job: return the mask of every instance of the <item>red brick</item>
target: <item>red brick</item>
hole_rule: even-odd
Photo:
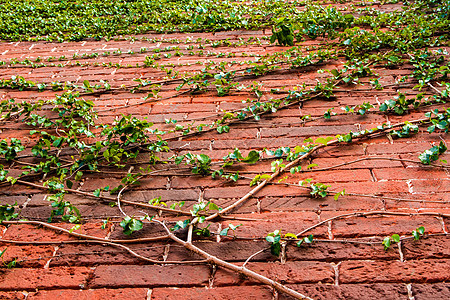
[[[89,268],[79,267],[57,267],[59,268],[41,269],[37,269],[21,268],[1,270],[0,277],[0,290],[9,290],[14,291],[23,290],[50,289],[55,287],[72,289],[76,289],[85,286],[89,277],[91,276],[92,272]]]
[[[405,260],[421,259],[425,258],[442,259],[450,259],[450,236],[427,236],[426,235],[418,241],[412,240],[406,240],[402,242],[402,249]]]
[[[415,300],[445,299],[450,299],[450,283],[437,283],[433,284],[412,284],[412,294]]]
[[[423,225],[428,233],[437,233],[442,232],[442,226],[439,220],[430,216],[370,216],[368,217],[360,217],[343,219],[339,219],[332,221],[332,231],[335,237],[349,237],[372,236],[383,236],[395,234],[404,235],[410,235],[412,231]]]
[[[237,237],[244,238],[265,238],[267,234],[276,230],[281,230],[282,234],[291,233],[297,234],[296,233],[319,222],[318,215],[313,212],[271,212],[273,213],[250,214],[244,214],[238,216],[245,218],[255,219],[255,221],[249,221],[229,220],[222,222],[222,228],[226,228],[230,224],[237,225],[242,224],[234,233]],[[310,232],[317,236],[327,236],[327,230],[324,226],[313,230]]]
[[[372,181],[372,177],[368,169],[351,170],[329,171],[322,171],[314,172],[314,168],[312,172],[304,172],[300,173],[290,174],[288,176],[287,182],[297,183],[301,180],[303,180],[310,178],[314,180],[312,182],[330,183],[339,182],[349,182]],[[320,166],[316,167],[320,169]]]
[[[333,184],[332,188],[337,191],[345,189],[348,193],[368,194],[391,196],[393,195],[391,194],[409,193],[409,187],[406,182],[396,181],[385,181],[381,182],[364,182],[363,184],[359,183],[337,183]]]
[[[411,181],[412,185],[412,188],[415,193],[426,193],[424,194],[430,193],[445,192],[449,192],[450,190],[450,179],[448,179],[440,177],[439,179],[421,180],[413,180]]]
[[[147,299],[148,289],[144,288],[122,288],[120,289],[116,289],[74,290],[59,290],[39,291],[28,295],[27,299],[36,300],[56,299],[79,300],[92,300],[115,299]]]
[[[398,153],[420,153],[430,148],[430,143],[425,143],[399,142],[397,141],[392,144],[388,143],[380,144],[369,144],[367,148],[368,154],[388,154],[390,155]]]
[[[264,197],[261,201],[261,210],[266,211],[286,211],[311,210],[316,211],[320,210],[324,211],[355,210],[364,210],[381,209],[384,207],[382,199],[353,196],[347,195],[339,197],[336,202],[331,195],[325,198],[312,198],[312,196],[306,195],[305,196],[289,197]],[[256,210],[256,205],[252,205],[255,206],[254,211]],[[335,190],[339,190],[332,188]]]
[[[92,244],[62,244],[58,249],[55,256],[50,262],[50,266],[96,266],[101,264],[116,265],[144,264],[148,262],[134,256],[123,249],[106,245]],[[129,244],[128,247],[143,256],[157,260],[162,260],[164,246],[160,244]]]
[[[402,167],[402,163],[398,161],[378,160],[366,160],[335,168],[336,172],[338,172],[338,170],[347,169],[353,170],[358,169],[366,169],[387,168]],[[312,162],[318,164],[318,168],[327,167],[336,165],[366,157],[362,156],[357,157],[353,156],[343,157],[323,157],[319,156],[314,158]],[[386,157],[384,156],[376,156],[372,155],[368,157]]]
[[[408,295],[407,289],[405,284],[389,284],[385,283],[381,284],[339,284],[338,286],[327,284],[322,284],[305,284],[287,285],[291,288],[314,299],[319,299],[323,300],[332,299],[353,300],[368,299],[375,299],[380,297],[387,300],[402,300],[407,299]],[[279,299],[281,300],[294,299],[286,295],[280,294]]]
[[[391,250],[386,251],[379,245],[355,244],[353,243],[325,242],[318,241],[311,244],[306,244],[298,247],[293,243],[288,245],[286,251],[287,249],[286,257],[290,260],[327,261],[328,262],[332,261],[337,262],[344,260],[373,259],[382,260],[393,260],[400,259],[399,254],[395,245],[393,245]]]
[[[212,255],[216,256],[221,259],[231,262],[239,261],[244,262],[248,257],[264,248],[268,246],[268,243],[264,240],[230,240],[223,237],[220,242],[210,241],[203,241],[193,242],[196,246]],[[175,261],[198,260],[203,258],[200,255],[196,254],[180,245],[172,244],[170,246],[167,260]],[[278,258],[274,256],[269,251],[265,251],[253,257],[252,261],[273,261]]]
[[[124,199],[133,201],[138,202],[142,202],[147,203],[151,200],[160,196],[162,201],[198,201],[200,193],[200,189],[173,189],[171,190],[158,190],[136,191],[131,191],[125,194]]]
[[[5,244],[1,244],[0,251],[6,250],[1,258],[3,263],[6,264],[15,260],[17,261],[17,265],[21,267],[30,268],[43,267],[49,259],[53,256],[54,248],[53,246],[44,245],[38,246],[17,245]]]
[[[244,296],[246,299],[261,300],[265,299],[270,300],[273,296],[269,288],[262,286],[235,286],[231,287],[201,288],[157,288],[153,289],[151,299],[157,300],[170,299],[175,299],[173,300],[182,299],[189,300],[206,299],[225,300],[238,299]]]
[[[0,292],[0,299],[7,300],[24,300],[28,298],[26,295],[26,292]]]
[[[39,228],[35,226],[26,224],[10,225],[3,236],[3,239],[15,240],[28,241],[46,241],[63,240],[67,240],[74,239],[67,234],[55,231],[51,229],[43,228]]]
[[[280,264],[279,262],[269,263],[255,262],[247,264],[247,268],[262,275],[266,276],[283,284],[288,283],[308,283],[321,282],[330,283],[334,282],[334,272],[330,264],[322,262],[297,261],[295,262],[288,262],[285,264]],[[254,283],[255,281],[251,279],[245,279],[237,273],[222,269],[219,269],[215,275],[214,280],[214,286],[233,285],[240,285]]]
[[[167,265],[163,266],[153,265],[121,265],[115,266],[101,265],[95,269],[93,278],[90,284],[90,288],[101,288],[105,287],[110,288],[137,287],[190,286],[201,286],[207,284],[209,278],[210,270],[208,266],[198,265],[193,266],[189,265]]]
[[[376,180],[399,180],[418,179],[420,180],[425,179],[446,178],[448,176],[445,171],[441,169],[421,167],[417,167],[401,168],[377,169],[373,170]]]
[[[351,131],[357,131],[357,127],[353,125],[338,125],[334,126],[314,126],[296,127],[290,128],[286,127],[268,128],[261,131],[261,138],[276,137],[297,137],[320,136],[334,136],[338,134],[345,134]]]
[[[386,282],[413,282],[424,283],[446,281],[450,280],[450,260],[432,260],[425,259],[403,262],[397,261],[343,261],[339,267],[339,281],[342,283],[363,283]]]

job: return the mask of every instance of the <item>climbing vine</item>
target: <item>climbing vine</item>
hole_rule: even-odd
[[[28,224],[43,226],[81,238],[118,247],[147,262],[164,264],[181,262],[158,261],[136,253],[118,240],[102,239],[76,232],[87,219],[70,200],[71,193],[92,198],[118,209],[122,216],[103,219],[103,228],[114,222],[131,238],[145,227],[154,226],[164,230],[164,235],[149,241],[171,240],[200,255],[208,262],[241,273],[297,298],[309,298],[282,284],[249,270],[246,265],[257,253],[249,257],[243,265],[238,267],[206,252],[195,245],[194,240],[218,238],[241,239],[240,232],[245,226],[239,219],[216,231],[213,225],[246,202],[269,185],[285,185],[317,201],[339,200],[350,195],[410,202],[421,200],[355,193],[314,179],[308,173],[332,170],[364,160],[375,159],[406,162],[438,169],[448,169],[447,161],[441,158],[448,149],[444,137],[450,129],[450,108],[446,107],[450,92],[448,43],[449,1],[422,0],[403,4],[403,10],[383,12],[363,3],[342,9],[301,1],[258,1],[246,6],[242,1],[184,1],[179,7],[170,1],[92,2],[82,7],[69,1],[11,1],[2,5],[0,16],[5,21],[0,38],[9,41],[77,41],[89,39],[120,40],[122,34],[134,42],[136,35],[151,32],[173,32],[220,31],[240,29],[261,29],[267,35],[234,41],[227,39],[158,39],[140,38],[152,46],[126,51],[119,50],[40,58],[16,58],[0,62],[0,68],[90,67],[152,69],[165,74],[162,80],[134,78],[131,84],[116,85],[114,80],[102,79],[95,83],[83,78],[82,84],[65,81],[40,82],[27,79],[25,73],[0,78],[0,88],[7,92],[31,92],[41,95],[51,92],[53,97],[21,100],[7,99],[0,101],[0,125],[25,127],[27,136],[2,138],[0,142],[0,190],[24,184],[45,191],[51,210],[45,222],[22,217],[19,203],[0,204],[0,221],[3,225]],[[193,151],[171,146],[173,141],[190,141],[196,137],[212,133],[226,135],[238,124],[258,124],[291,107],[309,105],[318,99],[334,106],[311,115],[300,115],[299,127],[312,122],[330,122],[347,118],[354,120],[375,115],[394,120],[403,117],[400,122],[382,122],[367,128],[327,135],[319,133],[289,146],[267,146],[248,150],[233,148],[220,158],[204,150]],[[155,197],[146,203],[129,200],[127,194],[164,171],[219,181],[225,184],[251,187],[249,192],[224,205],[215,200],[200,200],[194,204]],[[322,166],[309,161],[325,151],[385,136],[389,139],[406,139],[419,134],[439,135],[441,140],[419,154],[415,160],[391,157],[359,159],[334,166]],[[225,97],[241,93],[248,95],[239,108],[219,111],[207,117],[169,116],[163,123],[125,113],[127,108],[174,99],[183,95],[195,95]],[[294,243],[300,251],[313,244],[324,242],[308,231],[326,223],[320,222],[298,233],[287,232],[281,227],[256,238],[268,242],[266,250],[276,257],[284,257],[286,244]],[[317,73],[317,80],[280,88],[265,87],[264,76],[275,76],[279,73],[305,70]],[[342,106],[335,99],[342,93],[362,90],[382,94],[389,88],[397,90],[375,103],[362,98],[360,103]],[[136,103],[111,108],[99,107],[93,97],[100,95],[112,98],[119,93],[147,94]],[[393,245],[408,239],[419,240],[427,236],[425,225],[411,230],[411,236],[402,236],[396,233],[376,241],[357,241],[383,247],[388,252]],[[120,182],[86,191],[79,189],[92,174],[109,172],[120,175]],[[257,47],[275,47],[275,43],[283,48],[263,54],[236,53],[218,48]],[[186,63],[172,64],[170,58],[187,56],[213,58],[195,63],[196,71],[179,71],[194,64]],[[410,72],[388,84],[381,72],[401,67]],[[334,217],[329,220],[375,215],[404,215],[388,211],[372,211]],[[135,65],[118,63],[113,59],[124,56],[142,59]],[[267,170],[247,174],[245,166],[262,165],[267,162]],[[62,230],[56,222],[74,223],[71,230]],[[138,214],[126,213],[129,205],[146,211]],[[3,264],[9,268],[20,266],[20,261],[15,259]],[[116,111],[115,120],[104,121],[106,112]],[[329,41],[316,46],[304,46],[304,41]],[[409,215],[447,216],[441,214],[420,212]],[[94,60],[100,57],[111,60],[100,64]],[[348,239],[334,242],[352,243],[356,240]],[[0,259],[7,252],[0,250]],[[171,46],[159,47],[162,42]]]

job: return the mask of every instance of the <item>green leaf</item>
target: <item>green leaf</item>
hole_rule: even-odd
[[[272,243],[276,242],[275,241],[274,236],[266,236],[266,238],[265,238],[267,242]]]
[[[223,236],[227,236],[228,234],[228,232],[230,228],[228,227],[226,228],[224,228],[224,229],[220,231],[219,235]]]
[[[99,189],[94,190],[93,195],[96,197],[100,197],[102,189],[98,188]]]
[[[382,245],[384,245],[384,249],[386,250],[390,248],[391,244],[391,238],[389,237],[387,237],[382,241]]]
[[[123,229],[123,233],[127,235],[131,235],[133,232],[141,230],[143,227],[143,222],[140,220],[135,219],[128,216],[127,216],[121,221],[120,225]]]
[[[73,182],[71,180],[67,179],[66,182],[67,187],[70,189],[73,187]]]
[[[290,238],[297,239],[297,236],[295,234],[291,233],[286,233],[284,237],[286,238]]]
[[[419,232],[422,236],[424,234],[425,230],[426,229],[422,226],[421,225],[418,229],[417,227],[417,232]]]
[[[219,208],[216,204],[211,202],[209,205],[209,210],[219,210]]]
[[[272,243],[271,248],[271,254],[276,255],[274,256],[279,256],[279,255],[281,251],[281,244],[278,242],[274,243]]]
[[[304,238],[305,243],[312,243],[313,241],[313,235],[312,234],[310,235],[309,236]]]
[[[400,236],[397,234],[393,234],[391,237],[394,242],[398,243],[400,240]]]
[[[250,151],[247,157],[243,159],[242,160],[242,161],[247,163],[252,164],[256,163],[260,158],[260,155],[258,151],[253,150],[251,151]]]

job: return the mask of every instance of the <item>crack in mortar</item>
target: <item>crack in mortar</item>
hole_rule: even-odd
[[[55,257],[58,250],[59,250],[59,246],[55,246],[54,249],[54,251],[51,258],[47,261],[43,268],[45,269],[49,269],[49,267],[51,260]]]
[[[272,300],[277,300],[279,299],[279,295],[277,290],[276,289],[272,289]]]
[[[334,285],[337,286],[339,285],[339,266],[341,263],[342,262],[337,263],[337,264],[333,262],[330,263],[330,264],[335,274],[335,281]]]
[[[163,261],[167,261],[168,256],[170,251],[170,246],[168,243],[166,246],[165,244],[163,255]]]
[[[146,300],[151,300],[152,294],[152,289],[148,289],[147,293],[147,297]]]
[[[408,186],[408,192],[412,194],[415,194],[413,189],[412,180],[407,180],[406,182]]]
[[[23,203],[22,208],[23,209],[25,209],[29,203],[32,199],[31,197],[28,197],[26,201]]]
[[[400,262],[404,262],[404,255],[402,251],[402,243],[401,241],[396,245],[398,245],[398,249],[400,260]]]
[[[437,217],[437,218],[441,224],[442,226],[443,231],[446,235],[448,233],[446,229],[445,221],[444,221],[443,217]]]
[[[221,239],[220,233],[222,230],[222,225],[220,222],[218,225],[218,232],[217,230],[218,234],[216,236],[216,242],[219,243],[220,243]]]
[[[334,238],[332,231],[332,221],[328,221],[327,232],[328,230],[328,238],[331,240],[335,239]]]
[[[216,265],[212,265],[211,269],[211,273],[208,280],[208,286],[209,288],[213,288],[213,287],[215,276],[217,269]]]
[[[378,181],[373,171],[373,169],[369,169],[369,171],[371,175],[373,182],[377,182]]]
[[[415,300],[415,298],[412,293],[412,285],[410,282],[408,285],[407,283],[408,298],[410,300]]]

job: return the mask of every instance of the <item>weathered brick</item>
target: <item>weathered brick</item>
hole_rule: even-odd
[[[426,236],[426,235],[417,241],[413,240],[406,240],[402,242],[402,249],[404,257],[407,260],[421,259],[425,258],[442,259],[450,259],[450,237],[446,235],[447,236]],[[427,230],[426,225],[424,223],[425,230]]]
[[[446,179],[441,177],[440,179],[420,180],[411,180],[412,188],[413,192],[415,193],[424,194],[442,192],[449,192],[450,190],[450,179]]]
[[[287,251],[286,255],[289,260],[298,260],[338,262],[344,260],[372,259],[375,260],[396,260],[400,259],[397,247],[395,245],[391,246],[393,248],[386,251],[378,244],[373,245],[349,243],[329,242],[322,242],[318,241],[311,244],[307,244],[300,247],[295,246],[295,244],[289,244],[286,249]]]
[[[415,300],[428,300],[449,299],[450,297],[450,283],[446,283],[424,284],[417,284],[413,283],[412,286],[412,294]]]
[[[33,290],[38,289],[50,289],[55,287],[73,289],[81,288],[86,285],[88,279],[92,272],[89,268],[79,267],[57,267],[59,268],[41,269],[20,268],[12,269],[4,269],[0,271],[0,290],[7,291]]]
[[[116,265],[129,265],[146,264],[147,262],[131,254],[123,249],[106,245],[92,244],[62,244],[58,249],[55,256],[50,262],[50,267],[57,266],[96,266],[101,264]],[[139,254],[156,260],[162,260],[164,246],[160,244],[129,244],[128,247]]]
[[[28,295],[27,299],[37,300],[56,299],[79,300],[90,300],[113,299],[141,299],[143,300],[147,298],[148,289],[144,288],[122,288],[118,289],[100,289],[78,290],[54,290],[40,291],[32,293]]]
[[[450,260],[444,260],[424,259],[422,260],[414,260],[402,262],[398,261],[345,261],[340,264],[339,269],[339,281],[342,283],[365,283],[388,282],[419,282],[417,283],[448,281],[450,278]]]
[[[253,219],[256,221],[237,221],[231,220],[222,222],[222,228],[226,228],[230,224],[236,225],[238,224],[242,224],[235,232],[236,236],[243,238],[263,238],[267,236],[267,234],[276,230],[281,230],[283,234],[288,233],[296,233],[319,222],[318,215],[313,212],[274,212],[270,213],[253,214],[245,215],[240,215],[240,217]],[[324,226],[313,230],[310,232],[317,236],[327,236],[327,230]]]
[[[373,171],[375,176],[377,180],[399,180],[420,179],[418,180],[427,179],[444,178],[448,177],[445,171],[441,169],[421,167],[407,167],[409,168],[404,168],[374,169]]]
[[[261,211],[295,211],[302,210],[325,211],[356,210],[362,210],[381,209],[384,207],[381,199],[352,196],[347,195],[339,197],[336,202],[331,195],[325,198],[314,198],[308,195],[303,196],[281,197],[265,197],[261,199]],[[257,210],[255,206],[254,211]]]
[[[334,220],[332,224],[332,231],[335,237],[349,237],[372,236],[382,236],[395,234],[404,235],[410,235],[412,231],[421,226],[425,226],[428,233],[435,233],[442,232],[442,226],[439,220],[430,216],[370,216],[368,217],[360,217]]]
[[[4,239],[14,240],[29,241],[46,241],[63,240],[67,240],[74,239],[67,234],[55,231],[50,229],[44,228],[39,228],[35,226],[26,224],[18,224],[16,225],[10,225],[3,236]]]
[[[231,240],[223,237],[220,242],[210,241],[203,241],[193,242],[196,246],[210,254],[227,261],[245,261],[248,257],[262,249],[267,248],[268,244],[265,240]],[[167,260],[171,261],[175,261],[198,260],[203,258],[200,255],[196,254],[180,245],[172,244],[170,246]],[[253,257],[252,261],[273,261],[278,258],[274,256],[269,251],[265,251]]]
[[[259,286],[235,286],[231,287],[200,288],[157,288],[153,289],[151,299],[157,300],[170,299],[183,299],[187,300],[206,299],[226,300],[231,299],[237,299],[244,296],[247,299],[259,300],[268,299],[266,300],[272,299],[272,293],[267,287]]]
[[[0,292],[0,298],[4,300],[23,300],[28,298],[26,292]]]
[[[407,299],[408,295],[407,289],[405,284],[385,284],[387,283],[379,284],[339,284],[338,286],[327,284],[322,284],[306,284],[288,285],[292,288],[297,291],[314,299],[321,299],[325,300],[330,299],[355,300],[366,299],[375,299],[379,297],[388,300],[400,300]],[[294,299],[291,297],[281,294],[279,298],[281,300]]]
[[[330,283],[334,282],[334,272],[330,264],[321,262],[297,261],[295,262],[286,262],[286,264],[282,264],[278,262],[270,263],[252,262],[247,265],[247,268],[253,271],[284,284],[287,283],[308,283],[321,282]],[[253,283],[256,281],[252,279],[246,279],[234,272],[219,268],[214,277],[214,285],[218,286],[229,285],[239,285]]]
[[[49,259],[53,256],[54,248],[53,246],[45,245],[38,246],[20,245],[0,244],[0,252],[6,249],[1,258],[4,264],[6,264],[16,260],[18,266],[28,268],[34,268],[43,267]]]
[[[90,288],[113,288],[134,287],[177,286],[201,286],[207,284],[210,273],[209,267],[200,265],[190,266],[192,265],[167,265],[163,266],[153,265],[110,265],[101,265],[95,269],[92,281],[90,283]]]

